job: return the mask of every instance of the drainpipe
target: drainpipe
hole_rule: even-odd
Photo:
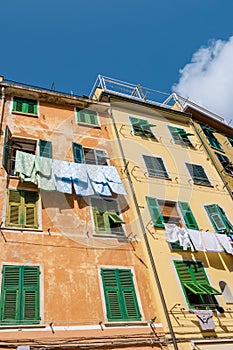
[[[201,135],[200,136],[200,132],[197,128],[192,119],[190,119],[190,123],[193,127],[200,140],[208,155],[217,171],[224,184],[224,186],[228,191],[232,199],[233,199],[233,194],[231,189],[224,177],[219,169],[217,164],[209,149],[206,145]]]
[[[178,350],[178,347],[173,328],[171,322],[167,307],[162,288],[157,271],[152,253],[147,235],[142,218],[140,210],[137,203],[137,199],[129,172],[128,173],[128,169],[126,172],[128,180],[133,197],[133,199],[136,209],[139,220],[140,226],[142,230],[147,250],[152,268],[153,273],[158,289],[162,304],[165,315],[169,330],[171,335],[175,350]],[[127,162],[125,157],[124,152],[116,125],[112,110],[110,101],[112,97],[108,96],[108,101],[110,104],[110,115],[113,122],[114,130],[117,138],[118,144],[121,154],[125,169],[127,169]]]
[[[1,89],[2,94],[1,99],[0,117],[0,139],[1,141],[2,131],[2,127],[4,114],[5,100],[5,89],[3,86]],[[0,77],[0,82],[1,80],[1,75]]]

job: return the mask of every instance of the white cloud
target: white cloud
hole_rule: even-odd
[[[186,64],[184,68],[180,70],[180,78],[177,84],[173,85],[172,90],[183,97],[187,97],[191,100],[199,104],[213,112],[225,118],[228,122],[232,120],[231,125],[233,125],[233,36],[226,41],[218,40],[211,41],[208,46],[202,47],[192,55],[191,63]]]

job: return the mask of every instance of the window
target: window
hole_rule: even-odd
[[[39,273],[40,275],[39,267],[33,266],[16,266],[10,265],[8,266],[3,266],[2,273],[1,303],[1,324],[36,324],[40,323],[39,287]]]
[[[98,121],[98,117],[96,112],[94,111],[82,109],[76,108],[77,121],[81,123],[83,123],[97,126],[99,125]]]
[[[228,140],[232,147],[233,147],[233,138],[228,137]]]
[[[107,159],[108,159],[107,155],[106,155],[105,151],[91,148],[84,147],[78,144],[74,143],[73,142],[73,147],[74,161],[77,163],[82,163],[100,165],[108,165]]]
[[[143,155],[144,162],[145,162],[149,177],[150,176],[164,178],[168,179],[169,177],[169,176],[166,169],[164,164],[162,158],[158,157]]]
[[[20,227],[25,228],[38,228],[38,217],[37,212],[38,208],[38,193],[34,191],[30,191],[16,190],[8,189],[8,203],[7,207],[6,226]]]
[[[4,142],[4,146],[3,157],[2,162],[5,169],[9,175],[13,175],[14,173],[15,164],[16,152],[17,150],[32,154],[35,154],[36,146],[36,142],[35,140],[31,140],[14,137],[13,138],[10,129],[6,126]]]
[[[52,158],[52,142],[43,140],[39,140],[39,144],[40,156],[48,158]]]
[[[134,321],[141,320],[141,317],[135,291],[132,274],[131,270],[127,269],[117,269],[103,268],[101,270],[101,274],[104,292],[107,315],[108,321]]]
[[[217,156],[219,161],[223,167],[225,172],[226,173],[233,176],[233,165],[230,161],[225,155],[215,152],[215,153]]]
[[[193,164],[187,163],[186,162],[186,166],[193,180],[194,184],[204,185],[209,186],[211,186],[211,184],[205,172],[204,168],[200,165]]]
[[[217,139],[214,135],[214,133],[215,131],[206,126],[202,125],[200,125],[207,139],[211,146],[219,150],[223,151],[221,144],[219,143]]]
[[[124,235],[124,230],[123,232],[122,224],[124,224],[124,221],[120,218],[116,200],[106,200],[98,198],[92,198],[91,201],[93,213],[95,228],[96,232],[99,233],[118,235]]]
[[[159,200],[153,197],[147,197],[146,198],[149,209],[153,222],[154,226],[159,227],[164,227],[163,223],[173,223],[178,225],[181,220],[181,214],[183,218],[188,229],[199,230],[197,223],[189,205],[187,202],[183,202],[177,201],[179,202],[164,200]]]
[[[13,112],[21,112],[21,113],[37,115],[37,101],[33,100],[20,98],[16,97],[14,97],[13,102]]]
[[[213,205],[206,205],[204,206],[210,220],[214,228],[217,233],[232,233],[233,231],[233,226],[227,217],[225,213],[221,207],[216,204],[211,204]]]
[[[225,302],[227,303],[231,303],[232,305],[233,301],[233,296],[230,288],[228,284],[224,281],[220,281],[219,284],[220,289]]]
[[[168,128],[170,132],[175,143],[178,144],[193,147],[192,143],[191,142],[188,137],[188,136],[192,136],[195,135],[191,133],[187,133],[183,128],[179,128],[170,126],[168,126]]]
[[[132,126],[133,132],[136,135],[138,135],[153,138],[155,138],[155,136],[151,130],[151,126],[152,127],[156,126],[153,124],[151,124],[146,120],[141,119],[133,117],[129,117]]]
[[[181,283],[183,291],[187,301],[190,308],[194,308],[197,306],[201,308],[205,309],[206,307],[215,308],[218,304],[214,296],[222,293],[211,286],[205,273],[204,268],[201,262],[185,261],[174,261],[175,267]]]

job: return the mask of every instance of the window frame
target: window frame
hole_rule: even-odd
[[[193,136],[195,135],[191,133],[187,133],[185,129],[183,128],[178,127],[169,125],[167,125],[169,131],[175,144],[176,144],[189,147],[194,148],[194,147],[188,136]],[[183,132],[183,136],[181,135]]]
[[[134,269],[130,267],[120,266],[101,266],[99,269],[99,276],[100,286],[102,297],[102,302],[104,314],[106,322],[115,322],[119,323],[130,322],[142,322],[143,316],[142,309],[139,294],[135,277]],[[120,276],[119,271],[123,272],[127,272],[130,280],[130,286],[127,287],[121,286]],[[114,312],[114,310],[111,310],[111,298],[108,297],[107,292],[114,292],[114,288],[117,293],[117,297],[116,294],[112,305],[115,309],[119,307],[119,311],[120,315],[111,316]],[[104,278],[104,271],[112,271],[114,274],[114,278],[111,278],[111,286],[106,286]],[[133,315],[128,315],[127,307],[127,303],[130,303],[129,311],[136,313]],[[131,291],[131,295],[129,294],[124,297],[124,289],[127,293]],[[125,277],[123,281],[125,285]],[[134,305],[132,306],[132,301]]]
[[[227,156],[223,154],[221,154],[217,152],[215,152],[216,155],[218,160],[220,163],[225,173],[231,176],[233,176],[233,164],[232,164]],[[226,164],[225,166],[223,165]]]
[[[200,126],[203,132],[211,147],[220,151],[224,152],[224,151],[221,145],[218,140],[215,136],[214,134],[215,130],[212,129],[208,126],[201,124],[200,125]]]
[[[39,139],[38,146],[39,144],[39,153],[40,157],[48,158],[52,159],[53,157],[52,143],[51,141]],[[44,146],[43,144],[44,142]]]
[[[203,166],[204,165],[191,163],[185,162],[186,168],[193,182],[193,184],[197,185],[206,186],[212,187],[212,185],[209,179]],[[205,176],[204,177],[196,176],[194,173],[194,169],[199,172],[198,167]],[[192,170],[191,172],[191,168],[192,166]],[[198,180],[199,179],[201,180]]]
[[[20,114],[32,116],[37,117],[39,116],[39,108],[38,100],[33,99],[29,99],[20,97],[14,96],[12,100],[12,113],[15,114]],[[21,103],[22,105],[22,106],[21,110],[17,110],[17,103]],[[33,107],[34,112],[29,111],[29,107],[30,103]]]
[[[218,304],[218,302],[215,296],[223,294],[213,287],[212,286],[205,270],[205,267],[202,261],[198,260],[197,261],[189,260],[178,260],[174,259],[173,264],[179,283],[187,304],[190,309],[194,309],[197,305],[199,309],[201,308],[206,309],[206,307],[211,309],[215,309]],[[188,265],[190,266],[185,270],[189,270],[184,273],[185,278],[181,276],[182,272],[177,268],[178,263],[180,265]],[[193,295],[198,295],[197,299],[199,299],[198,304],[195,304],[190,300]],[[204,301],[208,301],[208,299],[212,302],[207,303]],[[197,266],[201,267],[200,268],[198,273]],[[192,265],[197,267],[191,268]],[[196,275],[194,270],[194,269],[196,270]],[[204,299],[207,295],[206,300]]]
[[[1,287],[0,310],[0,325],[31,325],[35,326],[41,324],[42,300],[41,301],[42,294],[42,279],[41,281],[42,272],[41,265],[34,265],[28,264],[20,265],[13,263],[1,263]],[[4,320],[4,310],[7,306],[5,302],[5,296],[7,292],[11,292],[11,302],[14,301],[15,303],[15,309],[16,310],[12,309],[12,303],[9,311],[11,314],[13,311],[15,316]],[[28,310],[25,310],[26,302],[24,296],[27,291],[29,292],[29,297],[33,298],[33,291],[34,293],[34,299],[30,300],[34,302],[34,308],[32,311],[32,305],[33,304],[29,303]],[[15,279],[10,276],[10,278],[5,275],[10,273],[10,271],[15,275]],[[18,300],[13,298],[12,292],[16,291],[17,295],[14,297],[18,296]],[[28,317],[24,313],[25,311],[29,313],[28,315],[32,315],[32,312],[34,312],[34,317]],[[34,278],[36,278],[36,283],[33,284],[33,276],[32,271],[34,271]],[[25,271],[28,271],[27,275],[27,279],[25,279]],[[11,285],[6,285],[7,283],[7,277]],[[17,269],[18,271],[18,282],[17,279]],[[29,282],[28,278],[32,278]]]
[[[19,150],[24,152],[28,151],[24,148],[23,148],[22,144],[26,145],[30,145],[33,151],[27,152],[31,154],[36,154],[37,146],[37,140],[33,139],[29,139],[12,135],[12,134],[7,124],[5,131],[4,142],[3,156],[2,159],[2,164],[6,171],[9,176],[14,176],[15,160],[16,151]],[[18,142],[18,148],[16,145]]]
[[[39,195],[38,191],[32,190],[16,189],[8,188],[7,191],[6,212],[5,223],[5,227],[20,228],[23,230],[26,229],[34,230],[39,228]],[[30,193],[36,194],[34,203],[32,202],[26,203],[26,193]],[[20,201],[14,200],[10,201],[11,192],[18,192],[20,197]],[[33,224],[27,224],[27,214],[29,217],[29,222],[32,211],[33,211]],[[15,217],[15,221],[18,221],[18,223],[12,221],[12,216]],[[16,212],[13,208],[18,208]],[[26,212],[28,208],[28,213]]]
[[[76,163],[93,165],[108,166],[109,164],[109,158],[107,153],[106,150],[95,148],[86,147],[81,145],[74,142],[73,141],[72,145],[74,161]],[[86,149],[91,150],[92,150],[94,154],[95,163],[86,163],[85,152]],[[105,160],[105,164],[97,164],[99,163],[97,153],[101,151],[104,156],[103,157],[99,157],[100,159],[104,159]],[[76,151],[79,151],[79,156],[75,155]],[[80,161],[77,161],[78,160]]]
[[[167,170],[167,168],[164,161],[162,157],[151,155],[143,154],[142,157],[145,169],[146,169],[146,173],[147,173],[149,177],[158,178],[162,179],[171,180],[171,178]],[[156,162],[158,159],[160,163],[160,167],[162,164],[162,168],[164,168],[164,170],[161,170],[165,176],[159,174],[151,173],[150,174],[150,169],[147,167],[146,158],[148,159],[149,158],[152,160],[156,159]],[[156,170],[156,164],[153,164],[153,171]]]
[[[233,232],[233,225],[228,218],[225,213],[225,212],[222,207],[221,207],[217,204],[207,204],[209,205],[204,205],[204,208],[207,215],[216,233],[229,233]],[[217,220],[220,220],[223,224],[222,228],[218,227]],[[209,207],[212,207],[211,210],[213,209],[215,210],[215,214],[211,215]],[[218,216],[215,220],[213,217],[213,215]]]
[[[148,138],[157,139],[155,135],[151,129],[151,127],[155,127],[157,125],[153,124],[149,124],[148,120],[136,117],[130,116],[129,115],[129,119],[133,134],[138,136],[142,136]],[[138,129],[135,128],[135,125],[138,124]],[[148,128],[147,130],[143,128]]]
[[[102,235],[105,237],[116,238],[125,237],[125,231],[124,227],[125,221],[123,220],[121,210],[120,212],[118,202],[117,200],[113,198],[109,199],[100,198],[96,196],[91,196],[90,201],[90,207],[93,226],[93,229],[94,235],[98,236],[98,237]],[[93,205],[94,200],[95,201],[99,201],[103,207],[104,207],[108,209],[104,211],[102,217],[102,221],[104,225],[104,229],[102,230],[97,228],[101,225],[98,224],[98,218],[97,216],[99,211],[100,211],[97,206]],[[111,222],[109,221],[111,218],[111,214],[115,215],[119,218],[119,222],[115,222],[120,225],[119,227],[120,227],[119,233],[115,233],[114,231],[114,227],[111,227]],[[106,202],[110,202],[114,203],[114,204],[117,209],[117,212],[116,210],[111,212],[112,211],[107,208],[107,206]],[[114,222],[113,222],[114,225],[116,223]]]
[[[76,121],[78,124],[89,125],[95,127],[100,127],[99,115],[97,111],[94,111],[89,109],[85,109],[77,107],[75,109]],[[81,113],[84,114],[84,118],[82,121],[81,114]],[[92,116],[94,119],[93,118],[94,122],[95,123],[91,122],[91,120]]]

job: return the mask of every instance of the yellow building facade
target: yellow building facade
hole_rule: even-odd
[[[233,290],[232,267],[233,260],[232,251],[233,214],[231,196],[222,176],[216,168],[203,144],[199,130],[191,113],[184,113],[146,99],[139,87],[131,88],[130,94],[112,89],[100,84],[92,96],[98,100],[109,103],[113,134],[120,144],[122,158],[125,162],[134,200],[137,204],[137,215],[134,219],[133,231],[144,244],[148,254],[147,263],[150,268],[151,281],[155,286],[156,298],[165,332],[170,340],[169,349],[200,349],[204,350],[229,349],[233,347],[231,339],[233,334],[232,314]],[[142,224],[143,238],[137,228],[138,222]]]

